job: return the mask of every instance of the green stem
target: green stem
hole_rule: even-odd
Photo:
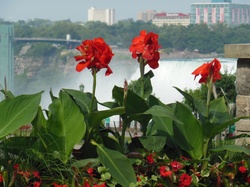
[[[144,92],[144,71],[145,69],[144,60],[141,55],[139,60],[140,66],[140,76],[142,84],[141,87],[141,97],[144,98],[145,97]]]
[[[92,71],[93,75],[93,82],[92,93],[92,97],[91,108],[90,112],[92,112],[94,103],[95,96],[96,86],[96,69],[94,68],[92,69],[93,73]]]
[[[209,109],[211,98],[213,86],[213,77],[211,77],[211,78],[207,85],[208,89],[207,96],[207,103],[206,108],[207,106],[206,111],[206,117],[208,117],[209,113]]]
[[[209,141],[209,139],[206,139],[204,143],[203,152],[203,158],[206,158],[207,157],[207,153]],[[208,161],[205,161],[202,166],[202,169],[206,169],[208,164]]]

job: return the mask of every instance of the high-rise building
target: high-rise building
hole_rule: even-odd
[[[191,24],[197,24],[204,23],[210,25],[212,25],[218,23],[224,23],[228,25],[229,26],[236,26],[242,24],[250,24],[250,5],[232,3],[231,0],[212,0],[212,2],[210,3],[195,3],[191,4]]]
[[[159,13],[155,14],[153,19],[152,22],[154,24],[158,26],[169,25],[177,25],[188,26],[190,23],[190,16],[189,14],[177,13],[166,13],[162,12],[164,13]]]
[[[5,85],[5,79],[6,77],[7,89],[13,92],[14,82],[14,50],[13,46],[14,36],[14,28],[12,24],[8,23],[4,23],[0,24],[0,89],[3,89]]]
[[[138,14],[137,20],[141,20],[145,22],[151,21],[156,13],[157,13],[156,10],[148,10],[144,11],[140,11]]]
[[[88,21],[99,21],[107,23],[109,25],[113,25],[115,22],[115,10],[113,9],[97,9],[94,7],[90,7],[92,8],[88,9]]]

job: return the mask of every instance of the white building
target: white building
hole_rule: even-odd
[[[141,11],[138,13],[137,20],[141,20],[145,22],[151,21],[156,13],[157,13],[156,10],[148,10],[144,11]]]
[[[160,27],[164,25],[179,25],[188,26],[190,23],[190,16],[189,14],[177,13],[166,13],[162,12],[164,13],[159,13],[155,14],[153,18],[152,23]]]
[[[99,21],[107,23],[109,25],[113,25],[115,22],[115,10],[113,9],[97,9],[93,7],[92,6],[89,10],[88,8],[88,21]]]

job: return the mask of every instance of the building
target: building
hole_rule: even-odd
[[[14,36],[14,28],[12,24],[6,23],[1,23],[0,26],[0,90],[4,88],[5,86],[5,79],[6,77],[7,89],[8,90],[9,90],[13,92],[14,82],[14,50],[13,46]]]
[[[88,21],[99,21],[107,23],[109,25],[113,25],[115,22],[115,10],[113,9],[97,9],[94,7],[90,7],[92,8],[88,9]]]
[[[156,13],[157,13],[156,10],[148,10],[144,11],[140,11],[138,14],[137,20],[141,20],[145,22],[151,21]]]
[[[228,25],[229,26],[236,26],[242,24],[250,24],[250,5],[238,4],[232,3],[232,1],[230,0],[212,0],[212,2],[210,3],[195,3],[191,4],[191,24],[197,24],[204,23],[210,25],[212,25],[218,23],[224,23]]]
[[[190,23],[190,16],[189,14],[177,13],[156,13],[153,18],[152,23],[160,27],[164,25],[179,25],[188,26]]]

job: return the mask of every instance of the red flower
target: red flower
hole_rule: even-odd
[[[170,165],[172,168],[174,172],[178,172],[179,170],[183,168],[182,164],[176,161],[174,161],[170,163]]]
[[[189,187],[191,184],[192,177],[185,173],[184,173],[180,176],[180,180],[179,187]]]
[[[241,166],[240,165],[239,170],[241,173],[245,173],[247,170],[248,169],[244,166]]]
[[[67,187],[67,185],[65,184],[59,184],[53,183],[54,187]]]
[[[86,181],[84,183],[84,187],[91,187],[89,183]]]
[[[160,166],[159,171],[160,172],[160,176],[165,177],[170,177],[172,175],[172,171],[168,168],[170,167],[164,166]]]
[[[38,171],[34,171],[33,174],[34,177],[40,179],[40,175]]]
[[[153,164],[154,162],[153,154],[149,154],[147,157],[147,161],[149,164]]]
[[[91,175],[93,174],[94,170],[93,168],[88,168],[87,171],[88,174]]]
[[[160,45],[158,43],[158,34],[156,34],[152,32],[148,33],[144,30],[143,29],[140,33],[140,35],[134,38],[130,47],[129,48],[130,52],[132,52],[132,57],[134,58],[138,58],[138,62],[141,56],[144,60],[146,65],[147,63],[151,68],[155,69],[159,66],[158,62],[160,58],[160,56],[158,50],[160,47]]]
[[[3,176],[4,175],[0,174],[0,183],[4,182],[3,181]]]
[[[221,79],[220,71],[221,65],[219,60],[215,59],[214,60],[208,63],[205,63],[192,72],[193,75],[195,75],[195,79],[198,75],[201,75],[201,77],[199,81],[199,83],[207,83],[212,79],[213,83],[214,82],[217,80]]]
[[[35,181],[33,184],[34,187],[40,187],[41,185],[41,181]]]
[[[247,183],[250,184],[250,176],[248,176],[246,180]]]
[[[91,69],[93,73],[94,69],[97,73],[101,68],[105,68],[107,69],[105,74],[106,76],[111,75],[112,71],[108,65],[110,62],[114,54],[113,54],[111,49],[109,45],[105,43],[105,41],[101,38],[95,38],[92,40],[87,40],[83,41],[81,45],[76,47],[76,49],[80,51],[82,55],[78,55],[74,57],[76,61],[80,61],[79,62],[76,67],[76,70],[79,72],[86,68]]]
[[[19,166],[19,164],[14,164],[13,168],[16,170],[18,170]]]

